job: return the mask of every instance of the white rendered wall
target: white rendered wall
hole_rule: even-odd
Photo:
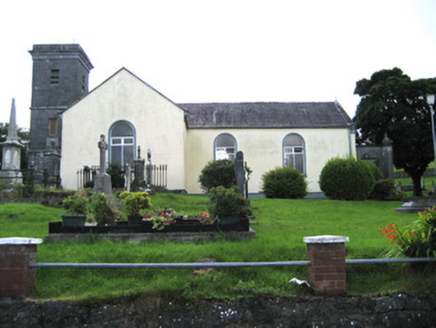
[[[260,192],[262,188],[261,176],[268,171],[283,166],[283,140],[285,136],[291,133],[299,134],[304,140],[307,177],[309,192],[319,192],[319,176],[322,169],[328,160],[333,157],[339,156],[343,157],[351,155],[355,158],[355,145],[354,134],[350,135],[348,127],[341,129],[222,129],[191,129],[187,131],[186,162],[186,187],[189,193],[198,193],[202,191],[198,182],[198,178],[202,169],[210,160],[214,159],[214,140],[220,133],[230,133],[237,141],[237,151],[243,151],[244,159],[253,172],[250,177],[249,188],[250,193]]]
[[[136,146],[141,146],[141,157],[146,158],[147,149],[152,149],[152,164],[168,164],[168,189],[185,189],[184,169],[185,161],[185,144],[186,130],[184,120],[184,111],[126,70],[122,69],[65,112],[63,117],[61,175],[63,187],[67,189],[77,189],[77,170],[82,168],[86,165],[99,165],[99,150],[97,146],[101,134],[105,135],[108,143],[108,135],[110,127],[117,121],[125,120],[134,125],[136,132]]]

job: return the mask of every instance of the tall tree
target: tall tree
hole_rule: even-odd
[[[421,179],[429,164],[434,158],[430,108],[426,101],[425,94],[436,91],[434,87],[436,79],[418,80],[413,81],[398,68],[387,70],[382,70],[374,73],[369,80],[364,78],[356,83],[355,93],[361,97],[354,120],[357,129],[360,129],[361,135],[360,141],[368,141],[373,144],[380,144],[386,134],[392,141],[394,162],[395,168],[402,169],[412,178],[414,188],[414,196],[422,196]]]

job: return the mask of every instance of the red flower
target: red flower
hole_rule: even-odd
[[[385,235],[390,241],[390,243],[394,243],[396,242],[395,239],[396,239],[400,236],[399,235],[394,233],[398,230],[397,229],[394,224],[391,225],[387,225],[386,228],[381,228],[381,234]]]

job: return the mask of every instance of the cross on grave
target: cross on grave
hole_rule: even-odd
[[[99,173],[101,174],[105,174],[106,172],[106,151],[108,148],[108,146],[106,142],[105,141],[105,136],[103,135],[100,136],[100,140],[98,143],[98,147],[100,150],[100,166]]]
[[[106,152],[108,148],[108,144],[105,141],[105,136],[101,135],[98,143],[98,147],[100,150],[100,166],[99,173],[95,176],[94,185],[94,190],[96,193],[103,192],[106,196],[111,197],[112,193],[111,176],[106,173]]]

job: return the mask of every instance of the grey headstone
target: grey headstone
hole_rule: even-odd
[[[101,134],[100,140],[98,143],[98,147],[100,150],[100,168],[99,173],[95,176],[94,183],[94,190],[96,193],[103,192],[106,196],[111,197],[112,193],[111,176],[106,173],[106,151],[108,147],[107,143],[105,141],[105,136]]]
[[[243,151],[238,151],[236,155],[235,164],[235,175],[238,188],[238,192],[244,196],[245,198],[245,185],[246,181],[244,163]]]
[[[105,174],[106,172],[106,150],[108,149],[108,145],[105,141],[105,136],[103,135],[100,136],[100,140],[98,143],[98,147],[100,150],[100,168],[99,173],[101,174]]]

